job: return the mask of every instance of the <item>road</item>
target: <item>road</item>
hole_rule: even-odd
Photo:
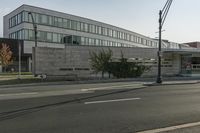
[[[52,86],[40,86],[28,88],[24,87],[20,89],[10,88],[0,89],[0,133],[127,133],[142,132],[150,130],[154,132],[158,129],[165,128],[170,129],[165,131],[171,133],[188,131],[193,132],[200,131],[200,123],[200,106],[200,84],[176,85],[153,86],[149,87],[135,87],[130,85],[130,83],[117,83],[109,84],[104,84],[77,85],[71,86],[54,86],[57,90],[61,87],[60,91],[64,91],[64,88],[78,90],[77,93],[65,93],[61,95],[51,95],[58,92],[52,90]],[[48,95],[30,94],[36,91],[42,93],[44,88],[48,91],[49,87],[52,93]],[[178,129],[184,124],[188,124],[192,123],[194,124],[184,128]],[[173,126],[177,126],[177,130],[170,130]],[[28,97],[24,96],[29,92]],[[28,92],[24,92],[23,90],[29,90]],[[81,89],[82,93],[78,93]]]

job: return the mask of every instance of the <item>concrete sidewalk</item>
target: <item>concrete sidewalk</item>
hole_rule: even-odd
[[[147,82],[142,85],[149,86],[153,86],[168,85],[176,85],[191,84],[195,84],[200,83],[200,80],[179,80],[175,81],[164,81],[160,84],[155,82]]]
[[[121,79],[116,79],[92,80],[86,80],[70,81],[66,81],[48,82],[30,83],[24,84],[20,84],[4,85],[0,85],[0,88],[4,88],[19,87],[37,86],[43,86],[60,85],[65,85],[82,84],[92,84],[107,83],[124,82],[134,82],[139,83],[145,86],[152,86],[165,85],[169,85],[186,84],[193,84],[200,83],[200,78],[198,77],[165,77],[164,79],[163,77],[163,82],[162,84],[158,84],[154,81],[157,79],[153,78],[139,78]]]

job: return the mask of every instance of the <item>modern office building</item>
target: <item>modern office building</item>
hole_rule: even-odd
[[[4,17],[4,38],[20,39],[25,40],[25,52],[30,53],[32,52],[31,46],[34,46],[34,34],[31,16],[27,13],[31,12],[38,27],[38,36],[39,46],[62,48],[67,44],[76,45],[89,45],[98,46],[121,47],[137,47],[156,48],[158,44],[157,40],[155,40],[137,33],[107,24],[89,19],[68,14],[36,7],[31,6],[27,5],[23,5],[18,8]],[[175,43],[168,43],[166,46],[164,42],[163,48],[179,48],[179,45]]]
[[[108,24],[85,18],[64,13],[41,8],[27,5],[23,5],[21,6],[4,17],[4,38],[18,39],[23,40],[23,49],[24,54],[32,55],[32,48],[35,45],[34,40],[34,32],[33,28],[32,19],[28,12],[32,13],[34,20],[37,25],[38,33],[38,48],[42,47],[42,50],[51,48],[56,49],[64,49],[68,48],[71,49],[84,50],[88,51],[93,49],[95,50],[103,48],[108,48],[112,49],[117,52],[120,51],[115,49],[123,49],[126,54],[126,50],[130,49],[137,53],[134,57],[126,56],[130,58],[140,59],[147,60],[143,58],[143,52],[149,52],[150,53],[154,51],[153,55],[154,59],[149,58],[148,60],[154,60],[154,66],[155,62],[157,53],[155,52],[158,45],[158,40],[150,38],[140,34],[121,28]],[[183,45],[163,40],[162,44],[162,48],[168,51],[168,53],[178,50],[179,52],[183,49],[187,49],[192,53],[192,49],[187,44]],[[31,65],[31,55],[27,59],[27,64]],[[85,62],[88,62],[84,65],[90,70],[88,61],[86,58]],[[81,53],[78,50],[75,54],[77,58],[84,55],[79,55],[76,53]],[[141,49],[140,52],[138,53],[133,49]],[[181,63],[180,59],[179,66],[181,70]],[[170,59],[173,63],[173,56],[171,56],[172,59]],[[84,56],[88,57],[88,52]],[[74,69],[71,70],[75,70],[74,66],[70,66]],[[181,53],[179,58],[181,59]],[[141,50],[146,49],[142,52]]]

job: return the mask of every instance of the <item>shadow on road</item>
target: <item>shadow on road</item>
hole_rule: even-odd
[[[38,106],[27,108],[15,110],[5,112],[1,112],[0,115],[0,121],[9,120],[7,119],[12,119],[22,116],[32,113],[36,112],[53,107],[59,106],[71,103],[82,103],[84,99],[85,100],[89,100],[89,99],[101,97],[110,95],[114,95],[116,94],[129,92],[142,89],[147,88],[145,87],[141,87],[143,88],[138,88],[122,90],[114,91],[110,92],[106,92],[102,94],[98,94],[90,96],[77,98],[70,100],[59,102],[48,104],[46,104]]]

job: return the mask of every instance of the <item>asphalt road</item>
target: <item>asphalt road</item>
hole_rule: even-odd
[[[192,84],[188,85],[175,85],[155,86],[136,89],[137,88],[132,89],[129,85],[129,88],[123,87],[113,90],[106,90],[96,91],[92,93],[87,93],[53,96],[38,97],[14,99],[6,99],[0,100],[0,133],[131,133],[153,129],[175,126],[188,123],[200,122],[200,84]],[[200,132],[197,127],[193,127],[191,130]],[[116,85],[120,86],[120,82]],[[190,128],[186,129],[190,131]],[[175,130],[170,132],[176,132]]]

